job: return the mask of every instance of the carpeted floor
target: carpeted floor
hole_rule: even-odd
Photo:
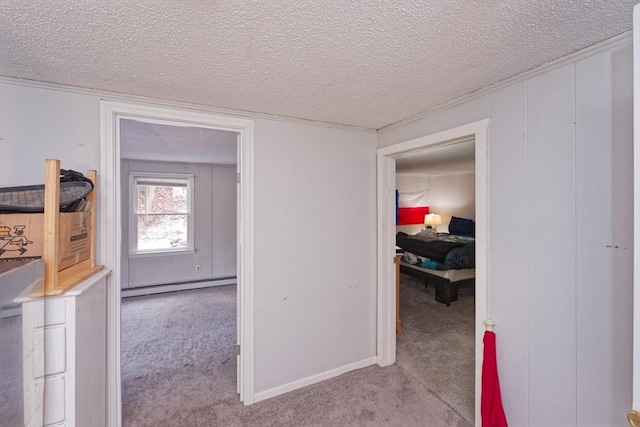
[[[403,275],[401,281],[401,314],[403,322],[403,333],[397,336],[397,363],[403,370],[416,379],[426,388],[466,420],[473,424],[474,417],[475,355],[475,304],[474,289],[470,287],[461,287],[458,300],[449,307],[434,300],[435,287],[431,286],[425,289],[423,281]]]
[[[217,287],[123,299],[121,307],[122,383],[123,418],[125,426],[196,425],[189,421],[189,414],[195,414],[228,399],[236,399],[236,360],[235,351],[236,329],[236,286],[222,286]]]
[[[460,300],[447,307],[433,301],[433,289],[403,275],[401,297],[404,333],[398,336],[398,364],[388,367],[371,366],[246,407],[240,402],[236,393],[236,364],[235,353],[236,317],[235,285],[122,299],[122,381],[123,423],[124,427],[163,426],[445,426],[467,427],[473,425],[473,295],[463,292]]]

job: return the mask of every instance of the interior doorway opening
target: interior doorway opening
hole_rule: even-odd
[[[420,152],[432,148],[441,147],[472,139],[475,141],[475,177],[476,195],[475,224],[476,258],[475,293],[475,421],[480,420],[480,396],[482,356],[482,338],[484,331],[484,321],[490,312],[487,283],[488,236],[487,181],[487,134],[489,119],[480,121],[378,149],[377,157],[378,175],[377,189],[378,195],[378,267],[377,356],[379,365],[386,366],[396,362],[396,305],[395,246],[396,158],[407,154]]]
[[[397,299],[396,362],[398,366],[411,373],[444,403],[470,424],[474,423],[475,311],[475,242],[474,238],[475,208],[475,141],[471,139],[453,144],[435,147],[396,158],[396,187],[398,192],[396,237],[397,253],[401,256],[398,264]]]
[[[184,417],[192,407],[233,398],[237,392],[238,374],[236,361],[237,329],[237,183],[238,133],[200,127],[189,127],[122,119],[120,123],[120,150],[122,226],[121,271],[121,385],[123,425],[137,425],[157,416],[157,401],[165,401],[164,413],[172,417]]]
[[[101,105],[101,193],[99,210],[100,220],[100,261],[111,270],[108,286],[107,304],[107,366],[108,389],[107,398],[107,425],[122,426],[121,363],[121,296],[120,281],[122,270],[123,219],[121,213],[121,131],[122,120],[127,120],[173,126],[194,127],[233,132],[238,135],[237,182],[238,201],[237,228],[237,346],[242,349],[237,355],[237,391],[245,405],[255,402],[254,389],[253,356],[254,274],[253,248],[254,244],[253,219],[253,121],[195,111],[126,103],[103,101]]]
[[[121,289],[123,297],[215,286],[236,283],[237,261],[237,186],[238,133],[200,127],[177,126],[125,119],[120,122],[120,150],[122,225]]]

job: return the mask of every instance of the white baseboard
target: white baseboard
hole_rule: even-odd
[[[377,357],[374,356],[351,364],[346,365],[318,374],[288,383],[271,389],[256,393],[254,399],[254,403],[274,397],[297,389],[323,381],[357,369],[360,369],[377,363]]]
[[[219,286],[236,284],[238,279],[234,278],[223,279],[181,284],[156,285],[137,288],[125,288],[121,290],[121,298],[127,297],[147,295],[176,291],[197,289],[201,288]]]

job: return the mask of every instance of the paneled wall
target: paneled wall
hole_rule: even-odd
[[[121,288],[126,288],[200,280],[204,281],[236,276],[236,256],[237,252],[236,239],[236,167],[204,164],[156,162],[122,159],[121,166],[123,235],[121,264],[122,272]],[[151,256],[132,258],[128,257],[129,213],[130,207],[129,184],[129,172],[185,173],[194,175],[194,233],[195,253]],[[200,271],[196,271],[196,266],[200,266]]]
[[[379,132],[379,148],[489,117],[488,169],[489,311],[497,324],[498,360],[503,399],[509,424],[515,426],[602,426],[625,425],[625,413],[631,406],[632,328],[632,48],[627,39],[543,71],[460,104],[398,127],[384,129]]]

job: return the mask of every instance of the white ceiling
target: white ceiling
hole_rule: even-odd
[[[396,158],[396,172],[399,174],[412,175],[442,175],[475,171],[475,140],[470,140],[429,149]]]
[[[237,164],[237,133],[213,129],[161,124],[122,119],[120,123],[121,147],[121,157],[127,159],[148,160],[155,161],[233,165]]]
[[[377,129],[417,114],[613,36],[631,30],[633,0],[428,0],[350,1],[338,0],[220,1],[94,0],[1,0],[0,13],[0,75],[251,112]]]

